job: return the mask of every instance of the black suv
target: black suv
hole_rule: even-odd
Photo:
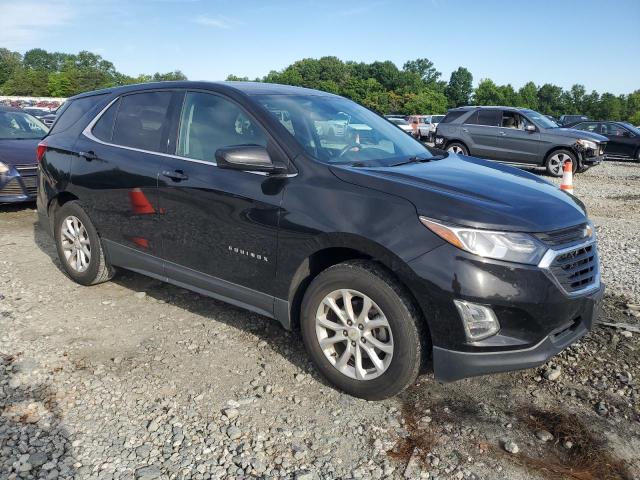
[[[426,147],[374,113],[346,99],[314,90],[258,83],[170,82],[117,88],[84,94],[70,99],[38,149],[39,169],[38,209],[55,240],[61,264],[71,278],[86,286],[109,280],[117,267],[143,273],[276,319],[286,328],[300,328],[307,351],[322,374],[344,391],[370,400],[394,395],[414,381],[424,359],[432,355],[435,378],[445,381],[538,365],[584,335],[591,326],[602,290],[594,231],[581,202],[528,172],[456,154],[433,155]],[[327,126],[342,122],[342,136],[329,135]]]
[[[574,172],[580,172],[602,161],[607,138],[596,134],[560,127],[546,116],[532,110],[512,107],[461,107],[450,111],[438,126],[435,141],[436,147],[465,155],[471,155],[512,164],[522,164],[532,166],[545,166],[551,176],[561,176],[564,162],[571,159]]]
[[[600,134],[607,137],[608,140],[605,151],[605,156],[607,160],[632,160],[640,162],[640,128],[637,127],[627,122],[605,121],[589,121],[574,125],[572,128]]]

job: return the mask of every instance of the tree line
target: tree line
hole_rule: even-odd
[[[626,95],[616,95],[606,92],[601,94],[595,91],[588,93],[583,85],[577,84],[567,90],[548,82],[540,86],[530,81],[517,90],[511,84],[499,85],[489,79],[481,79],[477,86],[473,88],[473,75],[466,67],[458,67],[446,81],[430,60],[423,58],[408,61],[400,68],[391,61],[375,61],[371,63],[344,61],[332,56],[316,59],[308,58],[297,61],[279,71],[274,70],[254,81],[286,84],[323,90],[348,97],[382,114],[394,113],[398,114],[445,113],[448,108],[466,105],[502,105],[532,108],[548,115],[559,116],[563,114],[584,114],[594,119],[626,120],[640,125],[640,89]],[[34,49],[22,54],[0,47],[0,94],[11,95],[68,97],[86,91],[126,84],[171,80],[183,80],[187,77],[179,70],[165,73],[143,74],[133,77],[118,72],[113,63],[96,54],[87,51],[71,54]],[[248,78],[229,75],[226,80],[249,80]]]
[[[448,81],[442,79],[442,75],[430,60],[424,58],[408,61],[400,69],[392,61],[377,61],[370,63],[343,61],[335,57],[329,56],[318,59],[309,58],[297,61],[280,71],[272,71],[255,81],[287,84],[323,90],[348,97],[382,114],[432,114],[445,113],[446,109],[466,105],[496,105],[526,107],[557,117],[563,114],[584,114],[593,119],[616,120],[627,120],[640,125],[640,89],[626,95],[615,95],[611,93],[587,92],[583,85],[577,84],[566,90],[559,86],[548,83],[539,86],[530,81],[517,90],[511,84],[498,85],[490,79],[482,79],[474,89],[472,72],[462,66],[452,72]],[[248,80],[248,78],[230,75],[227,80]]]
[[[68,97],[87,91],[121,85],[154,81],[177,80],[185,80],[186,76],[178,70],[166,73],[142,74],[135,77],[129,76],[117,71],[113,63],[94,53],[84,51],[74,54],[47,51],[39,48],[27,51],[24,55],[4,48],[0,48],[0,93],[6,95]]]

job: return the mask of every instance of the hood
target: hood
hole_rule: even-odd
[[[8,165],[26,165],[37,164],[36,153],[37,146],[41,139],[29,139],[25,140],[11,139],[0,139],[0,161]]]
[[[546,129],[544,132],[565,137],[578,139],[580,138],[594,141],[599,142],[607,142],[608,138],[602,135],[586,131],[569,128],[562,128],[558,128]]]
[[[414,204],[418,214],[448,223],[487,229],[526,232],[547,232],[583,223],[587,220],[585,206],[578,199],[563,192],[551,183],[523,170],[478,159],[449,154],[445,159],[428,162],[414,163],[393,167],[365,167],[331,166],[333,173],[344,181],[365,187],[375,189],[405,198]]]

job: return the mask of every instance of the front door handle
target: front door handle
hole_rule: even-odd
[[[468,129],[466,128],[462,128],[462,131],[466,133],[468,133]]]
[[[84,160],[90,161],[94,160],[98,158],[96,154],[92,151],[86,151],[88,152],[81,151],[78,155],[86,159]]]
[[[500,131],[499,134],[502,136],[506,136],[506,133],[504,131]]]
[[[181,170],[177,170],[171,171],[167,170],[162,172],[162,175],[176,181],[188,180],[188,176]]]

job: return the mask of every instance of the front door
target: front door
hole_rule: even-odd
[[[260,145],[266,147],[272,156],[278,155],[276,147],[259,125],[234,102],[218,94],[194,91],[185,93],[180,115],[175,154],[165,162],[159,181],[159,202],[166,275],[176,283],[183,283],[262,313],[271,314],[273,310],[273,298],[268,295],[275,276],[279,210],[286,180],[244,171],[221,169],[216,166],[215,153],[219,148],[237,145]]]
[[[606,151],[607,154],[619,157],[632,157],[634,154],[637,147],[637,141],[632,133],[624,127],[616,123],[608,122],[601,124],[602,134],[608,137],[609,140],[607,144]]]
[[[502,124],[498,131],[498,145],[497,158],[502,161],[509,162],[536,164],[540,164],[540,134],[538,130],[532,131],[526,131],[528,125],[535,125],[519,113],[508,110],[503,112],[502,120]]]

